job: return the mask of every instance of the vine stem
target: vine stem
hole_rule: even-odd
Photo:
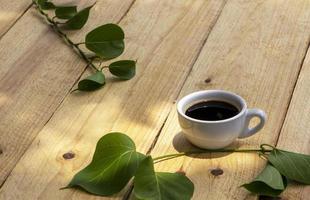
[[[54,20],[54,18],[50,18],[48,14],[43,11],[35,0],[33,0],[33,4],[34,3],[36,8],[41,15],[47,20],[49,24],[57,34],[58,35],[77,53],[87,64],[87,66],[93,67],[92,68],[96,71],[100,71],[85,54],[79,47],[79,43],[76,44],[63,32],[62,31],[58,25],[59,23]]]
[[[255,152],[262,153],[270,152],[273,150],[265,149],[266,150],[258,149],[220,149],[216,150],[202,150],[183,152],[173,154],[169,154],[153,158],[154,163],[156,163],[167,160],[172,159],[183,156],[197,154],[214,153],[225,153],[238,152],[251,153]]]

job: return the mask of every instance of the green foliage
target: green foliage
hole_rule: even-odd
[[[173,200],[171,199],[180,200],[190,200],[193,195],[194,190],[194,186],[192,182],[185,176],[181,174],[177,173],[157,172],[154,171],[153,159],[149,156],[143,160],[140,164],[140,166],[137,171],[134,180],[134,194],[136,199],[159,200]]]
[[[268,160],[269,162],[263,172],[249,184],[242,185],[247,189],[253,193],[263,195],[276,197],[286,188],[287,178],[304,184],[310,185],[310,155],[308,155],[286,151],[278,149],[270,145],[266,144],[261,144],[261,151]],[[271,147],[268,154],[264,146]]]
[[[162,156],[153,159],[136,151],[135,145],[129,137],[120,133],[110,133],[100,139],[97,145],[95,153],[92,162],[85,168],[75,175],[67,187],[73,187],[78,186],[93,194],[105,196],[112,195],[122,190],[134,176],[134,195],[139,199],[163,200],[170,199],[190,199],[193,194],[194,187],[191,181],[186,177],[180,174],[160,172],[155,172],[153,164],[155,159],[158,162],[183,155],[194,154],[189,152]],[[78,83],[78,90],[83,91],[92,91],[101,88],[105,83],[105,77],[102,71],[97,68],[94,64],[79,47],[80,44],[85,44],[90,51],[94,52],[101,62],[117,57],[123,53],[124,49],[124,33],[121,27],[115,24],[106,24],[94,29],[86,35],[85,42],[75,44],[67,36],[58,25],[64,23],[55,21],[54,18],[50,18],[43,10],[55,9],[55,18],[63,20],[68,20],[63,25],[68,29],[81,29],[86,23],[88,19],[90,10],[94,5],[88,7],[78,12],[75,6],[57,6],[47,0],[33,0],[39,11],[53,27],[60,36],[80,55],[95,72]],[[260,149],[241,150],[237,149],[208,150],[196,152],[197,153],[226,152],[251,152],[256,151],[261,153],[268,159],[269,163],[263,171],[251,182],[242,186],[254,193],[270,196],[278,196],[286,187],[286,178],[291,179],[304,184],[310,184],[310,156],[277,149],[269,145],[263,144]],[[114,75],[126,80],[132,78],[135,74],[136,62],[131,60],[122,60],[111,63],[108,67],[110,72]],[[272,147],[272,150],[266,150],[264,146]]]
[[[189,200],[193,194],[194,187],[191,181],[184,175],[177,173],[171,173],[155,172],[152,158],[137,152],[134,142],[129,137],[124,134],[116,132],[105,134],[98,142],[93,158],[90,164],[75,175],[72,180],[66,188],[78,186],[90,193],[102,196],[107,196],[115,194],[123,189],[128,183],[132,177],[134,177],[135,195],[140,199],[156,199],[160,200],[177,199]]]
[[[135,75],[136,62],[131,60],[120,60],[122,61],[117,61],[110,64],[109,67],[109,71],[114,75],[122,79],[127,80],[128,80],[134,77]]]
[[[176,199],[189,200],[193,196],[194,186],[192,182],[186,176],[179,173],[154,172],[154,163],[160,162],[166,160],[176,158],[176,155],[184,155],[217,152],[257,152],[262,153],[264,157],[268,157],[270,163],[265,168],[252,182],[242,185],[249,191],[255,194],[276,197],[284,191],[287,185],[287,180],[285,176],[291,179],[308,184],[310,179],[308,175],[309,171],[309,162],[310,156],[281,150],[275,148],[266,144],[262,145],[260,149],[229,149],[192,151],[160,156],[154,159],[150,156],[144,155],[136,151],[134,142],[127,136],[121,133],[109,133],[101,138],[98,143],[96,149],[92,162],[85,168],[75,175],[68,187],[80,186],[87,191],[93,194],[104,196],[113,195],[122,190],[129,182],[133,177],[133,182],[134,188],[133,192],[135,199],[142,200],[165,200]],[[268,146],[272,148],[271,150],[266,150],[263,146]]]
[[[308,155],[290,152],[282,150],[277,149],[273,149],[268,157],[269,162],[283,175],[292,180],[302,183],[306,184],[310,184],[310,156]]]
[[[137,152],[134,142],[127,136],[123,134],[119,133],[109,133],[101,138],[98,142],[96,148],[92,161],[88,166],[76,174],[71,182],[69,183],[68,187],[79,186],[91,193],[98,195],[105,196],[114,194],[122,190],[133,176],[138,168],[139,164],[144,157],[145,156]]]
[[[263,171],[251,182],[247,184],[241,185],[251,192],[257,194],[269,196],[273,196],[274,197],[279,195],[285,188],[287,183],[286,178],[281,175],[278,170],[268,163],[267,165]]]
[[[88,19],[90,10],[94,5],[90,5],[92,6],[87,7],[82,10],[78,12],[74,15],[65,23],[65,27],[68,29],[72,29],[73,30],[77,29],[81,29],[86,23]]]
[[[77,90],[82,91],[93,91],[98,89],[105,85],[105,77],[102,71],[94,63],[99,61],[101,63],[113,58],[115,58],[122,54],[125,46],[124,41],[124,33],[121,27],[115,24],[107,24],[97,27],[86,35],[85,42],[74,43],[63,31],[68,29],[70,30],[81,29],[87,22],[91,9],[95,4],[78,11],[76,5],[68,6],[61,6],[55,5],[48,0],[33,0],[34,3],[42,16],[45,17],[48,22],[67,44],[73,48],[87,63],[95,72],[95,73],[84,79],[79,81]],[[131,60],[122,60],[111,63],[108,67],[110,72],[121,79],[126,80],[133,78],[135,76],[136,62]],[[85,44],[86,48],[96,54],[91,57],[87,56],[88,52],[84,52],[78,45]],[[51,19],[48,14],[43,11],[47,9],[55,9],[55,16]],[[55,19],[61,20],[57,22]]]
[[[83,91],[93,91],[98,89],[102,87],[105,83],[105,77],[102,71],[97,71],[97,72],[80,81],[79,80],[78,86],[78,90]]]
[[[38,0],[36,1],[39,6],[42,10],[46,10],[55,9],[55,5],[51,2],[50,2],[47,0]]]
[[[124,33],[122,29],[118,25],[114,24],[105,24],[93,30],[86,35],[85,42],[86,47],[100,57],[104,58],[105,59],[111,59],[117,57],[123,53],[124,49]]]
[[[77,14],[77,6],[60,6],[62,7],[57,7],[55,11],[55,14],[57,18],[62,19],[69,19],[73,17]]]

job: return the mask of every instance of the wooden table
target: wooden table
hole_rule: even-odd
[[[0,155],[0,199],[6,200],[17,199],[29,200],[36,199],[109,199],[95,196],[76,190],[58,190],[69,182],[73,175],[89,163],[98,138],[111,131],[119,131],[128,134],[136,142],[139,152],[150,152],[154,156],[175,152],[180,149],[189,147],[189,143],[183,138],[178,125],[175,104],[176,100],[193,91],[211,89],[224,89],[238,93],[246,99],[250,107],[258,107],[266,111],[268,118],[267,124],[259,134],[232,144],[237,147],[257,147],[262,143],[266,143],[297,152],[310,153],[310,55],[309,50],[310,34],[310,0],[99,0],[91,13],[89,23],[80,31],[68,33],[75,42],[82,41],[85,34],[97,26],[109,22],[119,23],[126,32],[126,50],[122,58],[138,59],[137,74],[135,78],[129,81],[121,82],[109,76],[105,88],[95,92],[69,94],[79,79],[89,74],[84,62],[65,45],[30,5],[30,0],[2,0],[0,6],[0,147],[2,151]],[[253,154],[234,153],[227,155],[214,154],[198,158],[184,157],[157,165],[157,170],[174,172],[182,168],[195,185],[194,199],[223,200],[257,199],[238,185],[252,180],[262,169],[266,163]],[[310,199],[310,187],[291,185],[282,195],[285,200]],[[218,168],[224,171],[223,175],[215,176],[209,172]],[[75,157],[67,160],[62,156],[70,151]],[[124,191],[111,199],[121,199],[128,192]],[[80,1],[81,6],[90,4],[90,1]]]

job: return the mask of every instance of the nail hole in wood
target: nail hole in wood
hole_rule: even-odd
[[[68,152],[68,153],[63,154],[63,158],[67,160],[70,159],[74,158],[75,156],[76,155],[72,152]]]
[[[210,83],[211,82],[211,78],[207,78],[207,80],[206,78],[204,82],[206,83]]]
[[[211,172],[212,175],[217,176],[221,175],[225,172],[221,169],[219,168],[215,168],[217,169],[212,169]]]

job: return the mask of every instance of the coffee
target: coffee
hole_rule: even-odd
[[[188,116],[192,118],[200,120],[211,121],[224,120],[232,117],[236,115],[240,112],[235,106],[229,103],[222,101],[217,101],[213,100],[211,101],[203,101],[195,104],[188,108],[185,113]]]

